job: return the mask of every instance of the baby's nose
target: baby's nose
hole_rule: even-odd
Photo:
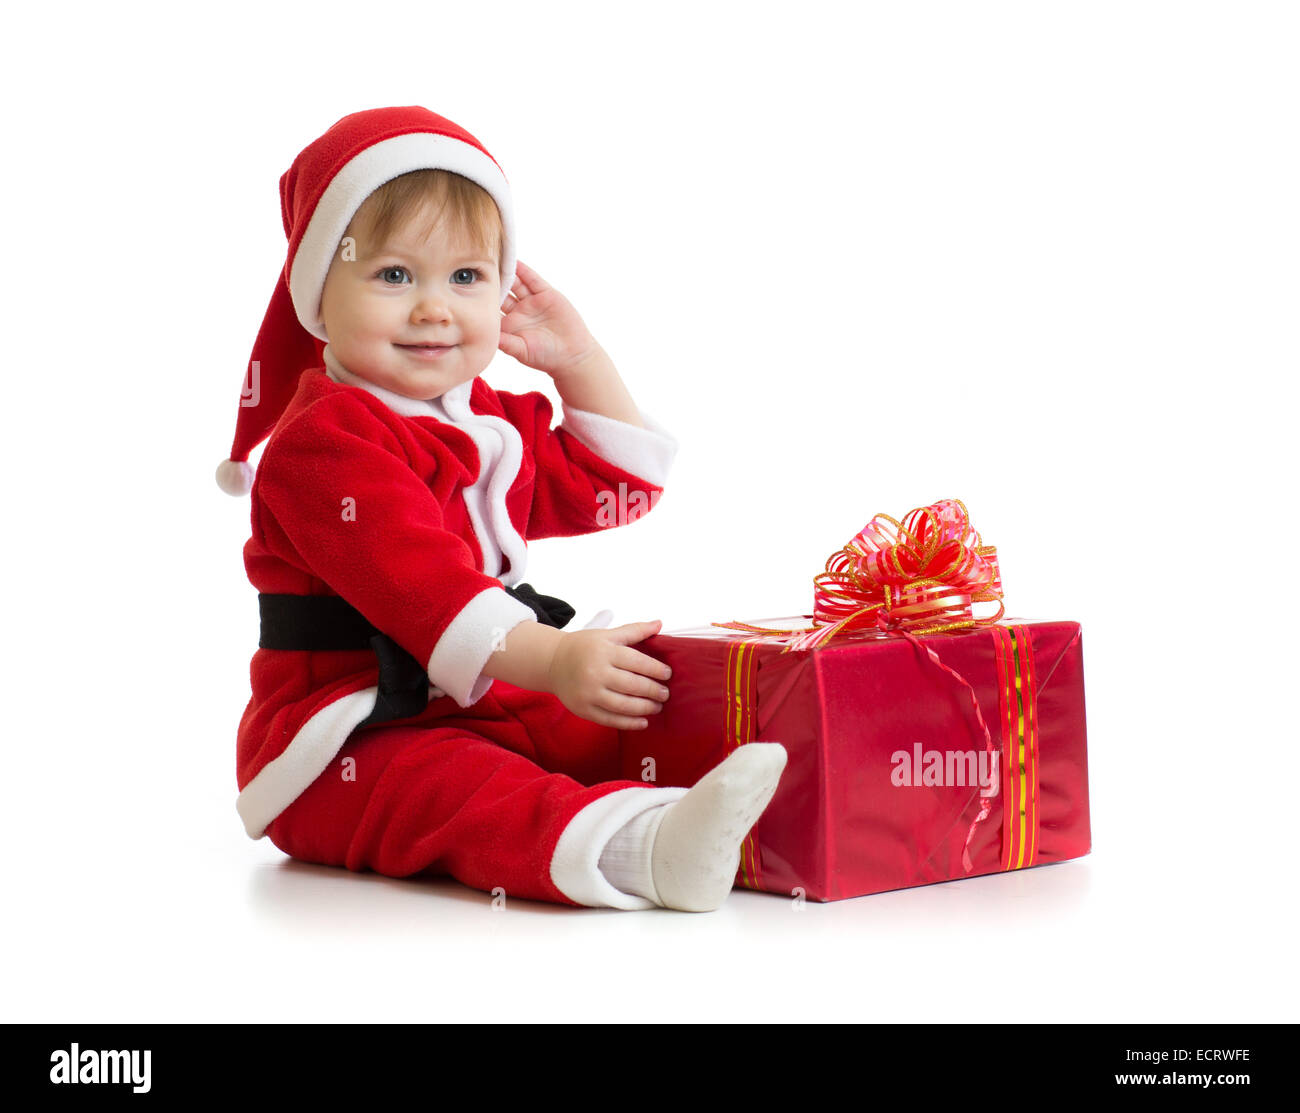
[[[416,320],[438,319],[444,319],[448,317],[450,312],[446,299],[439,296],[427,296],[418,302],[412,314]]]

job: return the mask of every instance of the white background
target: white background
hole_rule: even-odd
[[[4,1020],[1061,1020],[1226,1021],[1295,1020],[1294,891],[1297,870],[1295,425],[1300,188],[1296,8],[1282,3],[977,3],[401,4],[83,5],[15,10],[5,61],[5,456],[8,514],[6,628]],[[522,258],[571,298],[639,401],[682,442],[668,490],[652,515],[625,530],[531,546],[528,580],[578,608],[680,626],[808,612],[813,574],[872,516],[959,496],[1001,557],[1009,614],[1084,623],[1094,853],[1078,862],[799,909],[780,896],[738,892],[712,915],[576,909],[517,901],[494,913],[487,895],[447,880],[405,881],[295,863],[244,834],[235,811],[234,742],[257,632],[256,598],[241,565],[249,505],[217,491],[212,471],[229,450],[248,354],[285,254],[277,181],[299,150],[348,111],[419,103],[468,127],[502,163],[515,192]],[[500,355],[485,376],[498,389],[555,391],[546,377]]]

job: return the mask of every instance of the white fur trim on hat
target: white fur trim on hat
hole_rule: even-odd
[[[513,209],[508,182],[493,159],[474,146],[456,138],[425,132],[416,132],[397,136],[374,144],[356,155],[335,174],[316,206],[294,258],[290,274],[290,291],[297,317],[304,328],[318,339],[328,340],[318,311],[325,282],[334,254],[351,219],[368,196],[385,183],[407,172],[424,169],[443,169],[462,175],[484,188],[498,205],[505,234],[501,252],[502,303],[509,294],[515,278],[516,250]]]

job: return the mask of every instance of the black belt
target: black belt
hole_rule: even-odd
[[[340,597],[259,593],[260,627],[259,648],[296,651],[331,651],[374,650],[379,662],[379,695],[374,709],[356,729],[419,714],[428,704],[429,677],[420,662]],[[575,615],[574,609],[561,599],[539,594],[526,582],[516,588],[504,587],[506,592],[532,609],[540,623],[562,629]]]

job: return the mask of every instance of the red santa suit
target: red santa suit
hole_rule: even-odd
[[[355,212],[377,188],[410,172],[435,169],[462,176],[490,195],[499,213],[502,305],[515,283],[517,244],[513,200],[504,172],[480,141],[458,124],[417,105],[364,110],[342,118],[300,152],[280,180],[280,204],[288,251],[251,354],[229,457],[217,467],[216,482],[227,494],[253,496],[245,568],[259,595],[263,631],[250,669],[252,691],[237,736],[238,810],[250,837],[267,836],[285,852],[303,859],[390,874],[443,873],[487,891],[574,904],[643,908],[651,902],[615,888],[599,868],[602,849],[629,820],[686,792],[616,780],[616,732],[571,714],[558,699],[482,675],[489,655],[521,620],[558,618],[522,581],[531,538],[582,534],[631,520],[654,505],[677,447],[671,436],[644,413],[645,429],[568,407],[556,429],[546,395],[496,392],[478,377],[431,401],[407,399],[349,374],[333,357],[320,308],[326,277]],[[604,867],[622,877],[626,839],[614,839]],[[249,453],[269,437],[254,480]],[[637,888],[635,861],[626,882]]]
[[[678,446],[666,429],[642,412],[645,429],[566,406],[558,427],[545,394],[496,391],[478,377],[431,401],[406,398],[350,374],[325,346],[325,366],[306,370],[266,446],[252,487],[251,534],[243,552],[249,579],[261,594],[340,597],[426,667],[430,700],[424,711],[404,719],[356,730],[377,705],[379,665],[373,650],[298,651],[258,648],[249,669],[252,691],[237,736],[238,810],[250,837],[264,836],[296,858],[396,875],[448,874],[483,890],[563,903],[629,908],[649,907],[651,902],[615,889],[596,866],[610,835],[643,810],[679,799],[685,790],[617,780],[617,732],[571,714],[557,699],[483,676],[483,667],[510,629],[537,614],[505,590],[522,582],[530,539],[589,533],[633,519],[656,502]],[[610,514],[611,495],[632,512]]]

